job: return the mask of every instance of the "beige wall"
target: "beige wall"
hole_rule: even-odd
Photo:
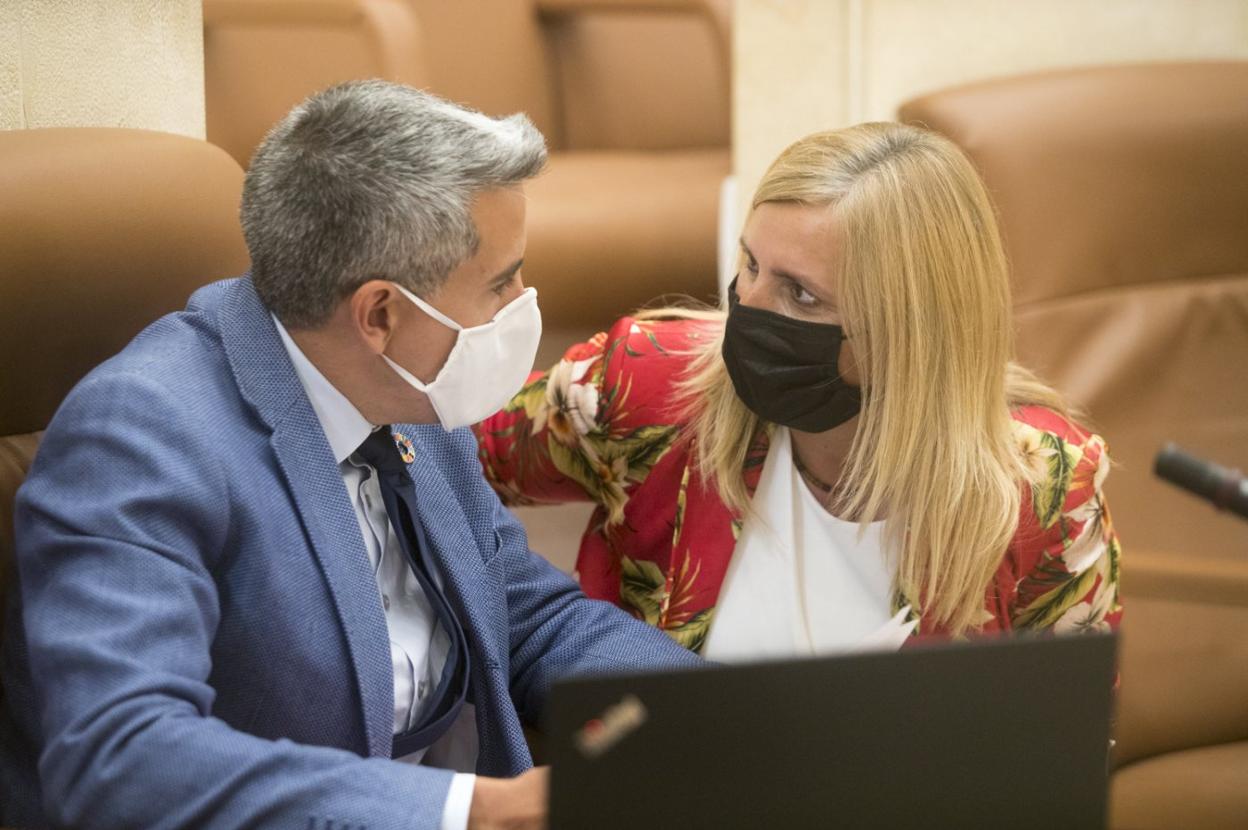
[[[1248,58],[1248,0],[736,0],[733,145],[738,184],[737,203],[739,216],[767,164],[790,142],[809,132],[863,121],[893,118],[899,103],[917,94],[976,79],[1046,68],[1102,63],[1203,58]]]
[[[153,129],[203,138],[204,121],[202,11],[200,0],[0,0],[0,130],[61,126],[119,126]]]

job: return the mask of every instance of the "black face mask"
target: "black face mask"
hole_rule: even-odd
[[[838,361],[842,340],[846,339],[841,326],[799,320],[772,312],[739,304],[735,278],[729,289],[729,309],[722,350],[722,355],[737,395],[750,410],[766,421],[807,432],[823,432],[848,421],[860,413],[861,391],[842,380],[839,374]]]

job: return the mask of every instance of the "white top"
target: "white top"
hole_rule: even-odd
[[[897,650],[910,634],[916,622],[904,622],[909,607],[890,615],[892,569],[882,546],[883,522],[870,523],[860,537],[860,525],[833,517],[806,487],[794,463],[789,430],[777,427],[753,501],[754,513],[747,517],[727,572],[703,654],[707,659],[729,662],[834,654],[868,650]]]
[[[437,623],[436,614],[406,562],[386,512],[375,470],[354,453],[374,428],[301,351],[280,322],[273,319],[333,453],[356,516],[378,587],[389,633],[394,683],[394,733],[404,732],[417,722],[439,678],[449,651],[449,637]],[[478,748],[474,706],[467,703],[447,733],[432,746],[395,760],[457,770],[443,812],[441,830],[462,830],[466,827],[475,781],[475,766]],[[440,574],[433,576],[441,587]]]

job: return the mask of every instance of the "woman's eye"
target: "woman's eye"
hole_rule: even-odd
[[[749,272],[754,275],[758,274],[759,267],[757,262],[749,258],[746,263],[746,267]]]
[[[812,306],[818,304],[819,300],[812,294],[799,284],[795,282],[790,282],[790,292],[793,300],[798,304],[804,306]]]

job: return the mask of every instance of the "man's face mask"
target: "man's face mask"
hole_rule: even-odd
[[[503,408],[523,385],[533,365],[542,330],[536,290],[530,287],[505,306],[486,324],[465,328],[401,286],[395,284],[404,296],[440,323],[458,332],[456,341],[442,368],[431,382],[425,383],[383,354],[383,358],[400,377],[429,398],[442,426],[448,430],[477,423]]]
[[[806,432],[823,432],[848,421],[860,413],[862,392],[840,378],[838,363],[841,343],[846,337],[841,326],[800,320],[776,313],[740,304],[735,279],[729,288],[729,310],[721,353],[737,395],[751,411],[766,421]]]

